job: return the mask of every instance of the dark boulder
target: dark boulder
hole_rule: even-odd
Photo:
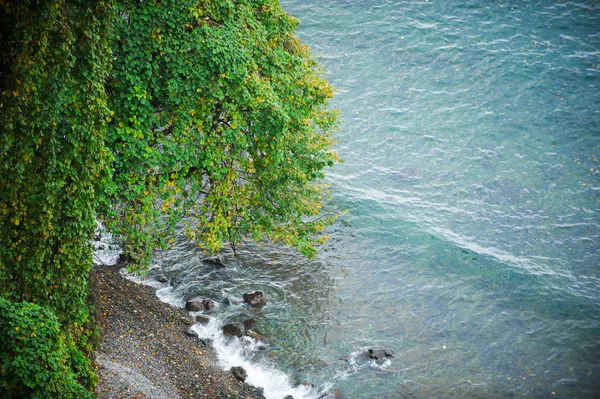
[[[236,366],[231,368],[230,371],[236,379],[237,379],[243,382],[247,377],[247,373],[243,367]]]
[[[159,282],[164,284],[169,282],[169,280],[164,274],[160,273],[154,276],[155,280]]]
[[[199,338],[199,336],[197,332],[191,328],[190,328],[186,331],[186,335],[191,336],[189,337]]]
[[[368,358],[376,360],[382,360],[391,359],[395,357],[393,352],[390,350],[386,348],[369,348],[364,351],[364,353]]]
[[[203,325],[208,324],[210,320],[210,317],[208,316],[203,315],[200,315],[196,316],[196,322],[197,322]]]
[[[201,261],[204,263],[210,265],[217,268],[225,268],[226,266],[223,261],[221,257],[217,256],[214,257],[206,258]]]
[[[244,302],[252,306],[266,305],[267,301],[267,298],[265,293],[261,291],[256,291],[251,293],[247,293],[243,295]]]
[[[293,399],[295,398],[291,395],[288,395],[283,398],[284,399]]]
[[[231,323],[223,326],[222,329],[223,334],[227,336],[233,336],[240,337],[244,336],[245,332],[245,330],[243,324],[239,323]]]
[[[189,311],[213,310],[216,308],[216,303],[213,301],[209,299],[203,298],[199,298],[201,299],[195,299],[187,301],[185,305],[185,309]]]

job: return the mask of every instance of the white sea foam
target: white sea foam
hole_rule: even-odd
[[[223,370],[228,370],[232,367],[239,366],[243,367],[247,373],[246,383],[264,389],[264,395],[266,399],[280,399],[290,394],[296,399],[315,399],[318,393],[315,389],[302,385],[294,387],[292,382],[286,374],[272,365],[264,362],[256,362],[251,360],[252,355],[261,344],[249,336],[242,339],[225,337],[221,331],[224,322],[217,317],[212,317],[206,325],[196,324],[191,327],[201,339],[211,339],[217,354],[219,365]],[[124,277],[136,283],[150,286],[157,289],[156,294],[161,301],[180,308],[184,306],[184,298],[178,296],[173,288],[169,284],[159,282],[153,279],[130,273],[122,268],[121,272]],[[203,312],[194,312],[199,314]]]
[[[264,363],[251,361],[249,358],[256,346],[256,341],[250,337],[246,337],[242,340],[235,338],[227,338],[221,333],[222,321],[213,318],[207,325],[196,324],[192,328],[203,339],[211,339],[218,356],[219,365],[225,370],[229,370],[231,367],[240,366],[246,370],[247,374],[246,382],[251,385],[263,388],[266,399],[280,399],[287,395],[291,395],[295,398],[300,399],[311,399],[316,397],[316,392],[308,387],[304,386],[293,387],[292,382],[286,374],[271,365]]]

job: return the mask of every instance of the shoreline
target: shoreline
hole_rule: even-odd
[[[110,266],[95,265],[90,274],[90,288],[95,291],[96,321],[101,330],[100,347],[94,352],[98,371],[98,383],[95,393],[99,399],[138,399],[142,398],[171,399],[214,398],[249,399],[263,399],[262,390],[239,381],[231,373],[220,369],[213,348],[200,340],[185,334],[189,327],[180,320],[188,314],[184,309],[175,308],[158,300],[154,288],[129,281],[121,275],[122,264]]]

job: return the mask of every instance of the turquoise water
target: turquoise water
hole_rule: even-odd
[[[274,363],[297,381],[310,381],[318,389],[335,386],[348,398],[600,398],[600,96],[600,4],[596,1],[326,1],[284,0],[283,7],[302,21],[297,34],[321,59],[330,82],[338,89],[333,104],[341,110],[340,152],[345,161],[331,170],[332,198],[328,207],[349,210],[343,220],[331,229],[332,237],[315,262],[309,262],[283,248],[247,248],[232,268],[216,274],[203,268],[195,251],[183,245],[160,262],[168,272],[185,276],[181,297],[194,293],[219,297],[224,306],[247,290],[264,289],[271,299],[263,314],[256,315],[258,328],[273,341],[273,346],[254,360]],[[389,364],[378,365],[357,355],[362,348],[383,345],[397,354]],[[232,307],[226,317],[244,319],[240,309]]]

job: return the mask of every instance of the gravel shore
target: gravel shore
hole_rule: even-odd
[[[261,390],[238,381],[231,374],[218,368],[215,354],[211,346],[205,347],[201,340],[186,335],[187,326],[180,319],[188,313],[184,310],[171,307],[158,299],[153,288],[133,283],[122,276],[119,271],[122,266],[94,266],[90,280],[90,286],[96,297],[98,322],[102,330],[101,348],[96,352],[99,381],[95,394],[101,399],[116,398],[157,399],[218,398],[245,399],[264,399]]]

